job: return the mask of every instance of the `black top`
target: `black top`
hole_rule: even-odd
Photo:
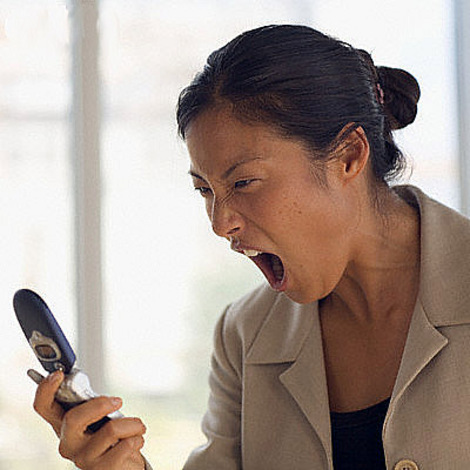
[[[343,413],[331,412],[331,423],[332,439],[333,461],[335,470],[386,470],[383,447],[382,436],[382,430],[390,399],[386,400],[371,407],[356,411]]]

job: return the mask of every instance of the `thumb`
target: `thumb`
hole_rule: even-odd
[[[54,397],[64,378],[64,375],[62,371],[56,371],[40,382],[37,389],[33,406],[36,412],[48,422],[51,424],[55,432],[59,436],[64,412],[63,408],[55,401]]]

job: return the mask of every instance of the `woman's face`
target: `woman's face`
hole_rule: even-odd
[[[226,111],[209,110],[198,116],[189,128],[186,139],[191,161],[191,173],[195,187],[205,199],[206,209],[215,233],[229,240],[233,249],[250,257],[261,270],[273,289],[282,291],[294,301],[304,303],[323,298],[333,290],[346,268],[351,228],[354,224],[352,208],[340,179],[334,176],[337,168],[334,161],[326,167],[327,188],[319,184],[307,151],[300,142],[280,137],[269,126],[243,123]]]

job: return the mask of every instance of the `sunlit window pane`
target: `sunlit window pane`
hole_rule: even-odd
[[[0,206],[1,233],[0,254],[0,301],[2,308],[0,319],[2,368],[4,372],[0,394],[0,468],[18,470],[35,468],[56,470],[70,467],[57,456],[54,433],[34,413],[31,407],[35,386],[25,374],[29,367],[41,368],[30,349],[17,323],[12,307],[12,298],[16,289],[23,287],[30,287],[45,295],[72,340],[74,340],[74,308],[72,271],[71,188],[68,156],[70,84],[69,75],[70,50],[68,43],[67,11],[64,3],[45,0],[24,1],[2,0],[0,6]]]

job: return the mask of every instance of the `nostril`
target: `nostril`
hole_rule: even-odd
[[[241,243],[239,238],[235,236],[226,236],[227,240],[230,242],[230,246],[232,250],[237,250]]]
[[[212,226],[213,232],[217,235],[226,238],[230,240],[239,232],[241,228],[237,225],[238,226],[233,226],[231,227],[224,224],[214,224],[213,222]]]
[[[234,235],[240,231],[243,224],[243,220],[236,210],[228,205],[226,200],[218,200],[214,198],[210,214],[212,228],[215,234],[222,237],[229,237]]]

